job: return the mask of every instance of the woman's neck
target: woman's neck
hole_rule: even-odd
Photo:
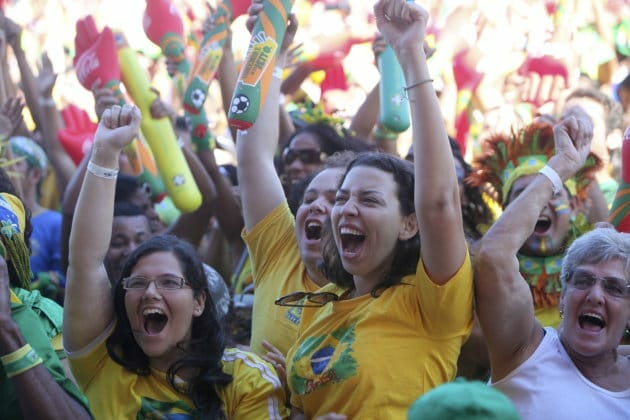
[[[561,340],[564,348],[576,367],[584,377],[596,385],[613,392],[618,392],[630,389],[630,360],[626,357],[618,354],[617,349],[610,350],[605,354],[587,357],[579,354],[567,346],[563,340]]]
[[[306,267],[306,273],[310,280],[311,280],[318,285],[316,286],[322,287],[329,283],[329,282],[325,276],[317,269],[317,267],[309,264],[309,265],[304,266]]]

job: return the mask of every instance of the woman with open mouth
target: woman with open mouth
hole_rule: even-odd
[[[534,314],[534,298],[519,269],[518,252],[531,236],[541,229],[541,213],[552,199],[564,194],[565,182],[582,169],[590,149],[593,132],[590,120],[571,116],[553,126],[554,154],[505,210],[499,219],[483,237],[475,259],[476,310],[487,344],[491,370],[490,384],[506,394],[514,403],[522,419],[558,418],[577,419],[626,419],[630,411],[630,357],[622,352],[620,342],[630,323],[630,234],[618,232],[611,228],[597,228],[577,238],[569,247],[563,259],[560,274],[561,290],[557,309],[561,320],[558,328],[544,327]]]
[[[178,415],[190,418],[218,419],[222,418],[279,419],[288,415],[284,390],[272,366],[254,354],[235,349],[226,349],[224,332],[218,319],[201,262],[190,244],[173,236],[161,235],[149,239],[132,252],[123,266],[122,278],[115,280],[113,294],[103,262],[111,236],[115,186],[119,153],[137,134],[141,118],[137,108],[127,105],[106,110],[98,126],[90,161],[78,201],[71,234],[68,283],[64,313],[64,346],[69,355],[73,372],[97,419],[165,417]]]
[[[403,0],[379,0],[373,8],[378,28],[395,52],[406,80],[405,93],[410,105],[415,164],[384,153],[361,153],[350,163],[340,182],[331,212],[330,227],[324,234],[323,266],[327,279],[333,283],[313,293],[304,294],[304,311],[297,340],[287,355],[287,375],[291,393],[292,413],[297,418],[310,418],[333,413],[350,418],[406,418],[408,408],[419,395],[455,377],[457,360],[461,346],[469,335],[473,320],[473,297],[472,270],[464,234],[458,184],[452,154],[428,68],[423,43],[429,13],[416,3]],[[279,304],[297,304],[293,295],[278,299]]]

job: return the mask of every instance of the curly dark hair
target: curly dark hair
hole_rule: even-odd
[[[226,339],[223,327],[217,317],[202,264],[191,244],[172,235],[157,235],[137,247],[127,259],[122,269],[121,278],[128,277],[140,259],[145,256],[164,251],[170,252],[178,259],[187,282],[191,285],[195,296],[205,295],[205,306],[201,315],[193,319],[190,341],[177,344],[185,354],[170,366],[167,372],[167,379],[174,389],[191,397],[201,419],[218,419],[226,418],[222,408],[223,403],[217,391],[232,382],[232,376],[222,371],[222,357],[225,349]],[[123,282],[118,279],[113,291],[115,313],[117,317],[117,322],[113,332],[106,342],[108,354],[115,362],[141,376],[150,375],[149,359],[134,339],[124,303],[126,291],[123,286]],[[180,371],[189,369],[196,373],[184,386],[176,384],[175,378]]]
[[[359,153],[354,160],[350,162],[340,181],[339,186],[343,184],[346,176],[353,168],[363,166],[375,168],[392,174],[397,187],[397,194],[401,214],[406,216],[415,212],[414,195],[414,169],[411,163],[389,154],[378,152]],[[403,278],[407,275],[415,273],[420,256],[420,239],[417,232],[412,238],[404,241],[398,240],[394,253],[394,257],[389,271],[381,283],[372,290],[372,296],[378,296],[384,289],[401,283]],[[322,237],[323,247],[322,252],[323,258],[319,268],[330,281],[342,287],[354,288],[353,276],[344,269],[339,253],[332,235],[332,226],[329,218],[323,230]]]

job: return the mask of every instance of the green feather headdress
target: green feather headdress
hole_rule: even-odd
[[[316,103],[307,98],[304,102],[297,104],[295,108],[289,112],[292,118],[303,122],[307,124],[311,124],[324,123],[334,128],[340,136],[344,137],[344,119],[330,114],[325,111],[323,106],[320,102]]]
[[[488,139],[484,144],[484,153],[474,161],[473,166],[474,170],[466,180],[473,186],[488,185],[492,187],[494,198],[497,202],[504,204],[514,181],[520,177],[537,173],[544,166],[554,153],[554,144],[553,129],[551,125],[545,123],[535,122],[517,131],[513,131],[510,135],[502,134],[496,135]],[[571,194],[583,201],[587,196],[588,186],[594,178],[594,174],[602,165],[601,160],[591,152],[588,157],[585,164],[575,177],[567,181],[565,185]]]

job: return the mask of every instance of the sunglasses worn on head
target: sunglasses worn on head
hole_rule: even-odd
[[[605,293],[612,297],[621,298],[625,298],[630,297],[630,283],[623,279],[615,277],[599,277],[585,270],[577,270],[570,276],[569,284],[580,290],[587,290],[593,287],[595,283],[600,282],[601,286]]]
[[[285,165],[291,165],[297,158],[301,161],[306,164],[314,164],[321,163],[325,160],[327,156],[325,153],[315,149],[307,149],[295,150],[290,148],[286,148],[283,152],[283,161]]]
[[[304,307],[320,307],[325,305],[330,302],[339,300],[339,296],[331,292],[295,292],[290,294],[277,298],[274,303],[279,306]]]

